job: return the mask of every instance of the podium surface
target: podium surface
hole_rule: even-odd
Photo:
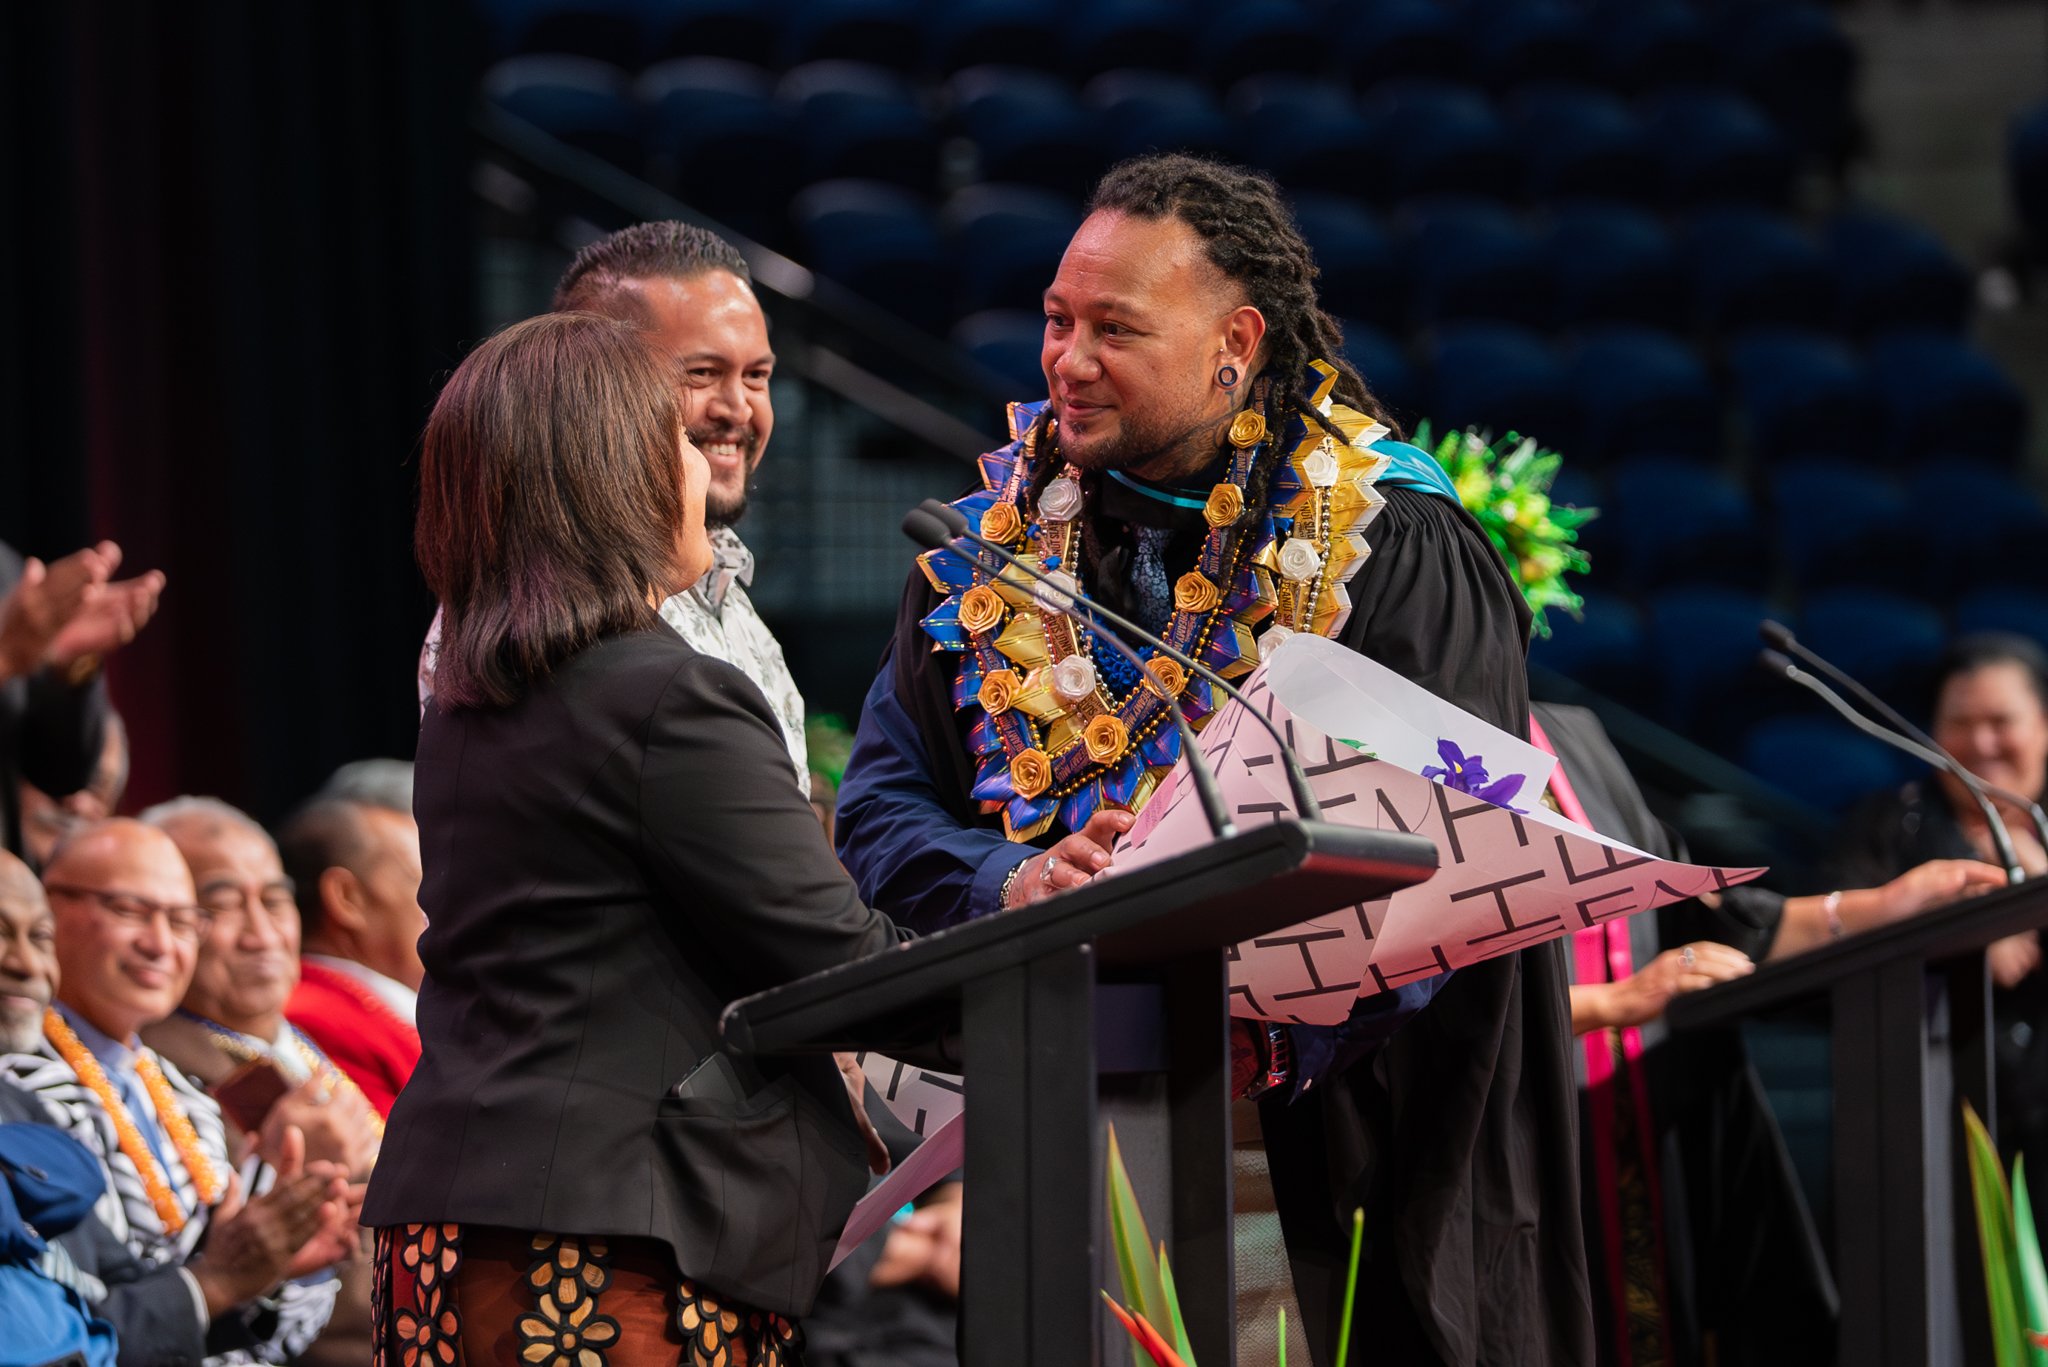
[[[1013,911],[985,917],[730,1004],[722,1021],[727,1040],[743,1053],[782,1054],[871,1049],[965,1071],[967,1199],[963,1245],[963,1361],[970,1367],[1096,1363],[1101,1345],[1098,1244],[1105,1191],[1098,1156],[1097,1091],[1103,1074],[1147,1073],[1160,1076],[1171,1210],[1147,1213],[1165,1227],[1193,1348],[1206,1367],[1233,1362],[1227,948],[1326,914],[1347,915],[1435,873],[1438,852],[1426,838],[1318,822],[1278,821]]]

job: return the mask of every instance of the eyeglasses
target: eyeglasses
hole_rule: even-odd
[[[128,893],[57,884],[45,884],[45,893],[93,901],[104,911],[124,923],[138,926],[146,924],[161,916],[174,937],[194,944],[204,936],[213,919],[213,912],[206,907],[195,905],[169,905]]]

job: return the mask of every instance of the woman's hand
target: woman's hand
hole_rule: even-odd
[[[1079,886],[1111,864],[1110,848],[1117,837],[1129,830],[1136,819],[1131,812],[1103,808],[1093,815],[1080,831],[1068,835],[1046,851],[1026,861],[1011,884],[1004,909],[1020,907]]]
[[[2042,948],[2038,931],[2029,931],[1994,942],[1986,950],[1994,982],[2001,988],[2011,989],[2041,967]]]
[[[1634,974],[1613,984],[1577,984],[1570,990],[1574,1033],[1580,1036],[1597,1029],[1639,1026],[1661,1017],[1672,997],[1752,974],[1755,964],[1739,950],[1713,941],[1702,941],[1664,952]]]
[[[885,1175],[891,1167],[890,1153],[865,1109],[866,1076],[856,1056],[850,1053],[835,1053],[833,1057],[847,1090],[852,1110],[866,1145],[871,1172],[877,1176]]]

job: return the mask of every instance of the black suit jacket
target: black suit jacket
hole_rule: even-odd
[[[809,1310],[846,1215],[866,1187],[865,1152],[837,1071],[828,1059],[749,1062],[720,1052],[719,1013],[730,999],[893,946],[906,935],[861,902],[795,783],[775,715],[747,676],[662,629],[610,639],[576,656],[507,709],[427,710],[418,747],[415,796],[424,864],[420,1065],[395,1105],[362,1218],[369,1225],[453,1221],[568,1234],[651,1237],[668,1243],[682,1273],[739,1301],[796,1316]]]
[[[189,1284],[176,1266],[149,1269],[96,1215],[90,1214],[78,1225],[56,1238],[80,1269],[105,1284],[107,1295],[94,1303],[95,1312],[116,1327],[119,1367],[186,1367],[202,1362],[208,1352],[208,1327]],[[0,1078],[0,1123],[55,1123],[34,1094]]]

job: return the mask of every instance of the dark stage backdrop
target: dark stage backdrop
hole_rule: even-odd
[[[272,820],[343,760],[380,753],[410,757],[416,730],[412,661],[432,609],[409,552],[418,433],[441,380],[475,337],[468,119],[480,48],[460,5],[425,2],[124,4],[49,0],[0,7],[0,103],[10,205],[0,216],[0,536],[29,554],[58,555],[103,536],[121,542],[129,571],[160,566],[170,581],[158,620],[110,665],[111,686],[135,738],[129,809],[180,792],[214,793]]]

